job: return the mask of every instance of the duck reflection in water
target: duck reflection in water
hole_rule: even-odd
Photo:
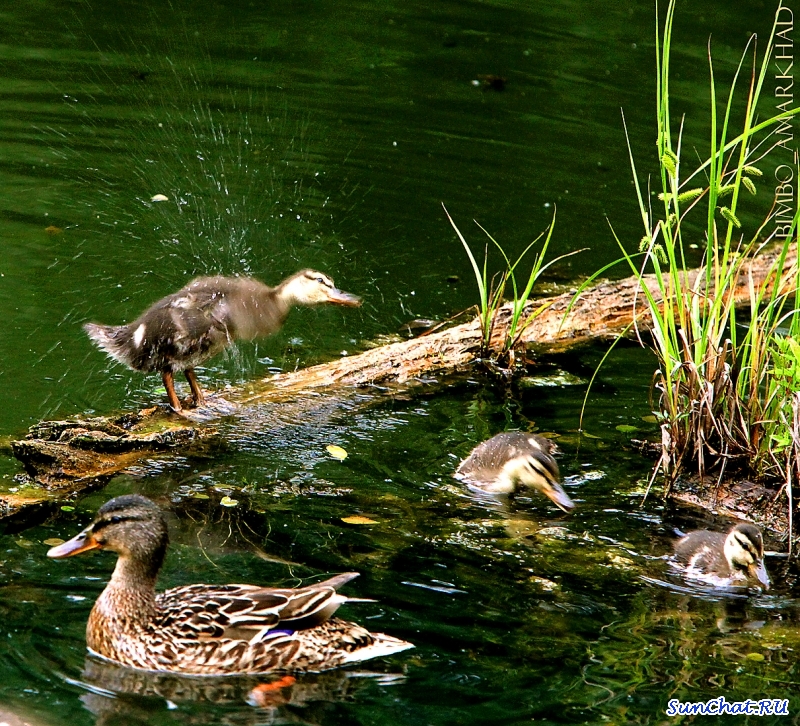
[[[156,722],[158,711],[181,712],[180,723],[214,726],[233,724],[237,726],[265,726],[269,724],[323,724],[330,704],[349,701],[374,686],[387,687],[403,683],[406,677],[398,673],[374,671],[352,671],[342,670],[313,674],[258,676],[195,677],[144,671],[130,668],[91,655],[86,657],[80,685],[86,690],[81,699],[84,707],[94,715],[96,726],[124,726]]]

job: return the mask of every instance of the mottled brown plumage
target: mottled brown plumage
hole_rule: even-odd
[[[93,523],[69,541],[48,551],[50,557],[60,558],[99,548],[116,552],[119,556],[112,578],[91,611],[87,627],[87,645],[91,651],[122,664],[148,670],[207,675],[268,672],[278,670],[319,671],[390,654],[413,647],[410,643],[379,633],[371,633],[360,626],[332,616],[347,599],[336,590],[359,574],[345,573],[303,588],[267,588],[249,585],[192,585],[174,588],[157,595],[154,587],[168,544],[167,525],[162,512],[152,501],[137,495],[125,495],[105,503]]]
[[[312,270],[302,270],[273,288],[252,278],[215,276],[197,278],[180,290],[159,300],[128,325],[113,326],[85,323],[84,328],[93,342],[115,360],[135,370],[146,372],[160,371],[172,408],[181,411],[181,405],[174,390],[174,373],[184,371],[191,388],[194,405],[203,403],[203,394],[195,375],[194,368],[220,352],[235,340],[248,340],[270,335],[278,331],[293,306],[329,303],[350,306],[360,305],[360,298],[336,289],[330,277]]]
[[[560,476],[558,466],[552,455],[555,445],[548,439],[538,435],[515,431],[498,434],[475,447],[467,458],[460,464],[455,473],[455,477],[465,482],[475,489],[492,494],[510,494],[516,491],[520,485],[530,487],[542,492],[564,511],[572,510],[575,505],[559,483]]]
[[[720,587],[737,586],[752,586],[769,590],[770,582],[764,563],[763,539],[760,530],[752,524],[738,523],[727,534],[705,530],[692,531],[675,543],[675,562],[684,569],[687,575]]]

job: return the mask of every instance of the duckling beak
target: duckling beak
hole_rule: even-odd
[[[354,307],[359,307],[362,303],[362,299],[355,295],[339,290],[335,288],[327,289],[328,302],[339,305]]]
[[[92,524],[74,537],[67,541],[50,549],[46,555],[51,558],[65,558],[98,548],[101,546],[94,538],[92,532]]]
[[[559,483],[550,481],[547,487],[542,490],[545,495],[549,497],[554,504],[564,511],[568,512],[575,508],[575,504],[567,494]]]
[[[751,576],[758,580],[758,582],[762,585],[764,590],[768,591],[771,583],[763,560],[760,560],[757,564],[751,565],[749,568]]]

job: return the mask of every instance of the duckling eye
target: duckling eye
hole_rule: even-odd
[[[315,281],[321,284],[324,285],[326,284],[326,281],[321,277],[317,277]]]
[[[115,515],[111,517],[109,521],[111,525],[112,524],[117,524],[123,521],[123,518]]]

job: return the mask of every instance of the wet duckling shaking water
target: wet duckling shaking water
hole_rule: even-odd
[[[555,446],[549,439],[533,434],[512,431],[499,434],[475,447],[470,454],[457,468],[455,476],[477,490],[491,494],[511,494],[521,486],[530,487],[543,493],[565,512],[571,510],[576,506],[561,486],[558,466],[552,455]]]
[[[135,370],[145,372],[160,371],[172,408],[179,413],[182,407],[174,389],[174,373],[183,371],[190,385],[194,405],[201,405],[205,397],[195,375],[194,368],[224,349],[235,340],[250,340],[277,332],[293,306],[326,303],[348,306],[361,305],[360,298],[337,289],[329,276],[312,270],[302,270],[274,287],[270,287],[253,278],[216,276],[197,278],[180,290],[159,300],[128,325],[112,326],[86,323],[83,327],[93,342],[115,360]]]
[[[752,524],[738,523],[727,534],[705,530],[692,531],[675,543],[675,562],[684,569],[687,576],[702,580],[719,587],[744,586],[752,586],[768,590],[770,586],[770,580],[764,564],[764,551],[762,535],[759,529]]]

